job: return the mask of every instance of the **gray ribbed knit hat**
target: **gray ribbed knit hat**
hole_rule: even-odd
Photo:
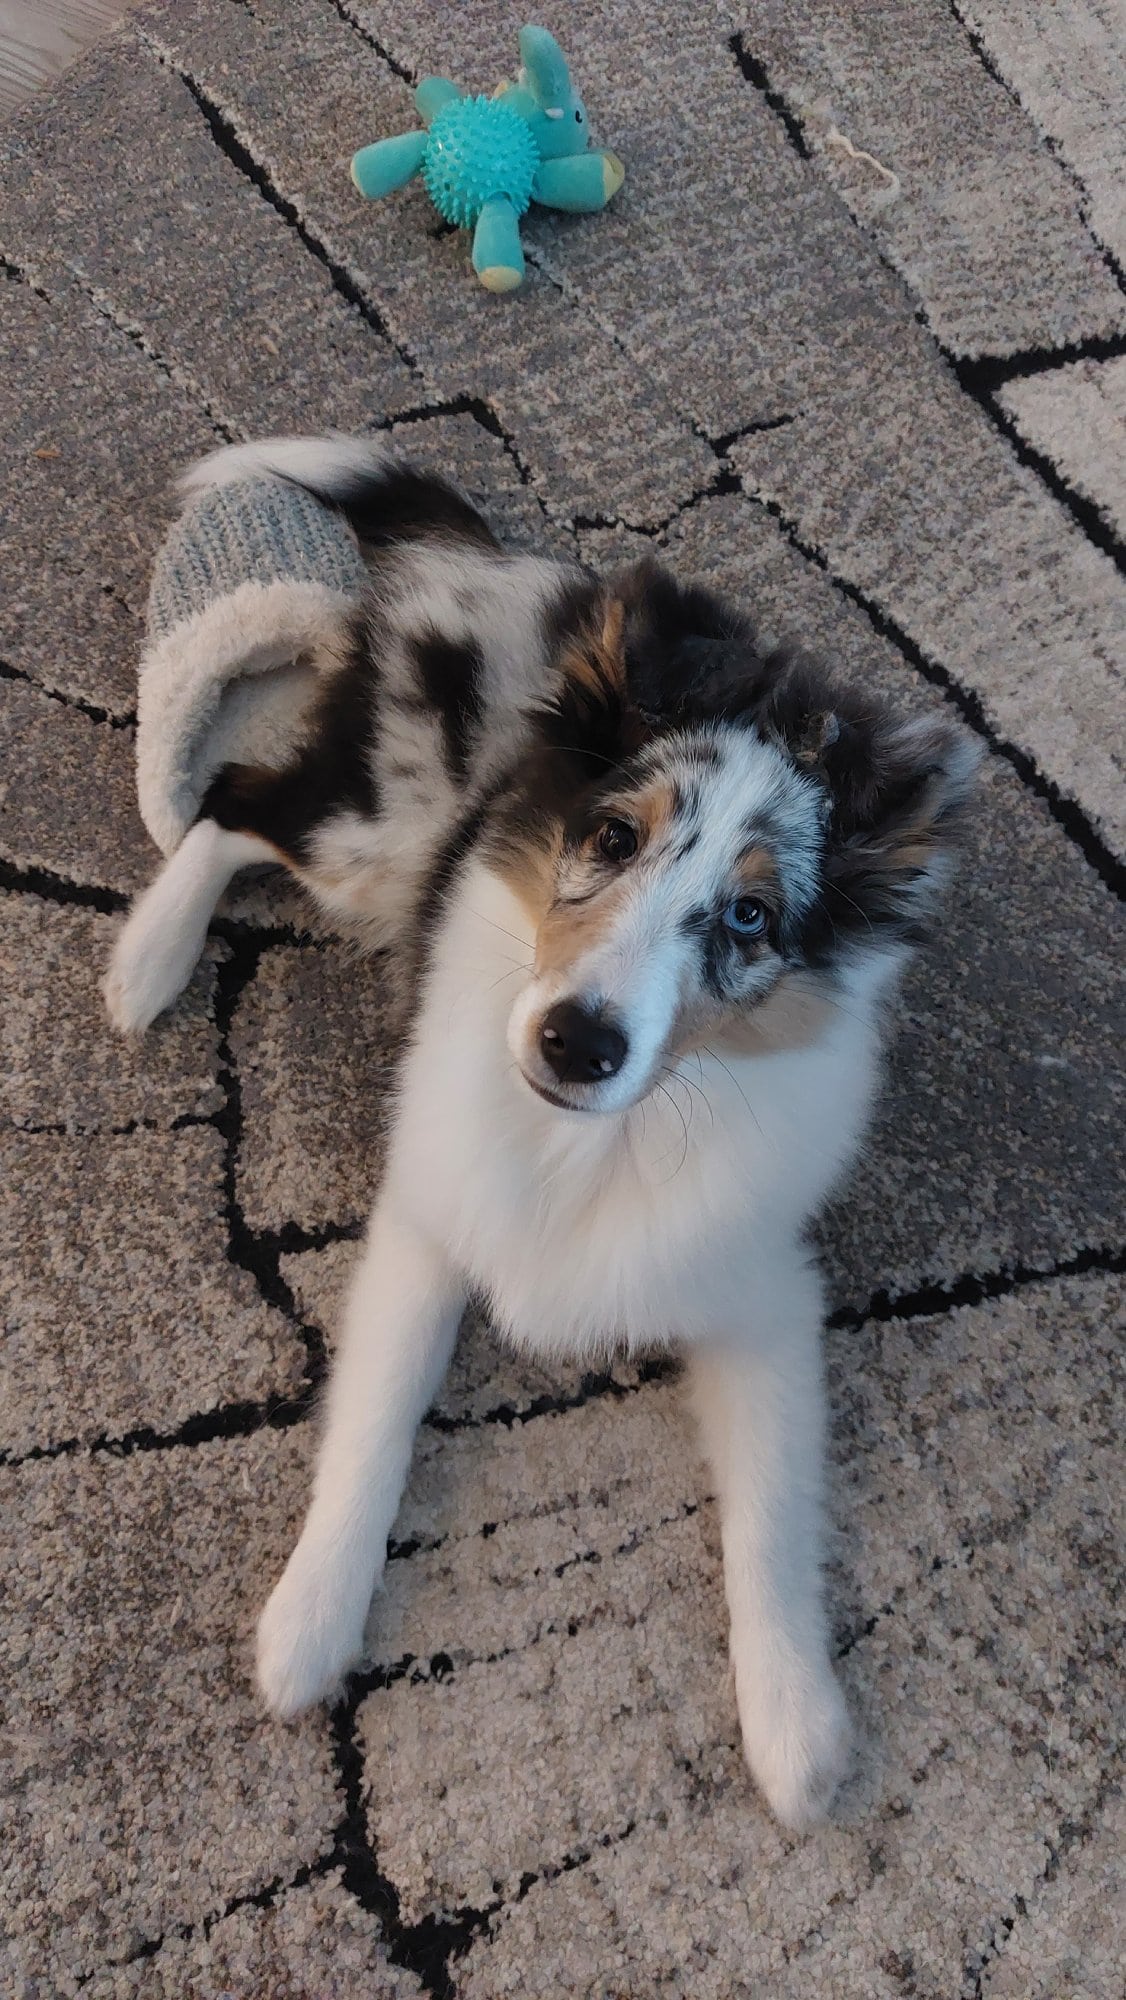
[[[211,777],[227,760],[281,764],[301,737],[302,722],[321,674],[339,660],[348,620],[363,584],[365,565],[344,516],[285,479],[258,475],[204,489],[187,507],[158,554],[148,604],[146,645],[140,666],[137,745],[138,789],[142,818],[159,848],[170,854],[193,822]]]

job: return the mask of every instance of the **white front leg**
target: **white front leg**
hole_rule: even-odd
[[[387,1540],[407,1478],[415,1432],[447,1368],[465,1301],[464,1286],[441,1252],[400,1219],[382,1198],[375,1210],[348,1304],[340,1350],[332,1372],[312,1500],[301,1537],[259,1621],[257,1657],[259,1685],[271,1710],[284,1717],[336,1692],[348,1670],[360,1660],[367,1612],[384,1565]]]
[[[825,1813],[848,1761],[849,1729],[845,1706],[830,1663],[821,1581],[821,1504],[824,1407],[820,1355],[821,1295],[816,1275],[798,1249],[790,1262],[756,1274],[749,1286],[747,1333],[692,1350],[693,1392],[718,1490],[738,1708],[747,1762],[777,1818],[792,1829],[806,1827]]]

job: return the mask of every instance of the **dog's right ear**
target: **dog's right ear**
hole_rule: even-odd
[[[652,729],[633,697],[627,667],[626,632],[629,607],[620,593],[612,585],[593,594],[563,641],[559,659],[560,681],[553,708],[556,720],[553,734],[559,746],[592,757],[604,768],[629,756],[646,741]]]
[[[588,586],[580,603],[562,609],[559,634],[561,683],[556,706],[571,740],[609,764],[619,762],[660,731],[691,719],[744,710],[761,669],[749,628],[735,611],[700,586],[682,585],[652,557],[626,567],[601,588]]]

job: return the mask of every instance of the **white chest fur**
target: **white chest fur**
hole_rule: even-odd
[[[537,1098],[518,1072],[506,1044],[506,1023],[534,951],[530,923],[517,898],[479,863],[471,865],[444,917],[404,1074],[388,1184],[419,1226],[440,1241],[473,1286],[489,1297],[498,1325],[520,1344],[543,1351],[594,1353],[613,1345],[685,1340],[753,1316],[756,1284],[768,1282],[771,1256],[787,1250],[853,1152],[871,1095],[877,1038],[873,1012],[852,996],[810,1047],[752,1058],[703,1052],[683,1059],[662,1089],[624,1115],[559,1112]]]

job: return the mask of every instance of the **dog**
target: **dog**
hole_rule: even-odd
[[[484,1299],[499,1334],[540,1358],[671,1347],[683,1352],[718,1496],[737,1705],[748,1766],[778,1820],[799,1830],[825,1814],[849,1760],[850,1726],[830,1658],[822,1584],[822,1292],[804,1229],[857,1150],[876,1086],[889,999],[949,875],[978,757],[966,734],[940,719],[901,720],[797,654],[763,651],[743,614],[646,559],[605,582],[579,567],[503,551],[480,513],[453,485],[361,440],[284,439],[221,450],[188,475],[189,491],[266,472],[296,483],[346,515],[367,562],[367,595],[298,750],[285,769],[226,766],[213,779],[196,823],[127,919],[106,984],[110,1012],[122,1030],[141,1032],[187,980],[220,893],[241,866],[282,861],[336,921],[373,946],[393,944],[410,976],[409,1034],[398,1074],[386,1167],[347,1306],[306,1524],[258,1624],[257,1675],[267,1705],[282,1718],[335,1694],[357,1661],[419,1424],[445,1371],[468,1297]]]

